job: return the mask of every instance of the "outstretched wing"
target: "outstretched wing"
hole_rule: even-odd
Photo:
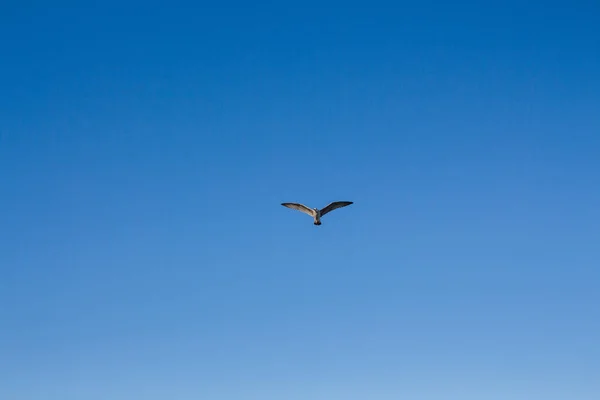
[[[331,203],[321,210],[321,216],[322,216],[338,208],[344,207],[353,204],[353,202],[347,201],[336,201],[338,202],[333,202]]]
[[[283,203],[280,205],[303,212],[311,216],[315,216],[315,211],[311,209],[304,205],[297,203]]]

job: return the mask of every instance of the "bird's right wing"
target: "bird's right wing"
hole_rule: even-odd
[[[353,202],[349,201],[337,201],[331,203],[327,206],[321,210],[321,216],[323,216],[328,213],[336,209],[347,206],[353,204]]]
[[[281,205],[291,209],[294,209],[302,212],[314,217],[315,213],[315,211],[311,209],[304,205],[297,203],[282,203]]]

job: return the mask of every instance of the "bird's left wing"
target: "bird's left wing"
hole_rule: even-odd
[[[306,206],[302,204],[296,203],[283,203],[280,205],[303,212],[311,216],[314,216],[315,211]]]
[[[353,202],[349,201],[337,201],[331,203],[321,210],[321,216],[322,216],[338,208],[344,207],[353,204]]]

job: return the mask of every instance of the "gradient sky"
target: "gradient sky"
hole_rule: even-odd
[[[600,392],[600,5],[593,1],[428,2],[244,2],[105,2],[92,6],[58,1],[3,4],[0,18],[0,398],[8,400],[238,400],[398,400],[598,400]],[[307,216],[279,205],[290,200],[321,208],[333,200],[352,200],[355,204],[327,215],[319,228]]]

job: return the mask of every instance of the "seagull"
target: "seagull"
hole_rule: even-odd
[[[337,201],[331,203],[324,208],[320,210],[317,208],[310,208],[302,204],[296,203],[282,203],[281,205],[286,207],[300,211],[306,213],[314,218],[314,225],[321,225],[321,217],[330,212],[338,208],[345,207],[354,203],[350,201]]]

